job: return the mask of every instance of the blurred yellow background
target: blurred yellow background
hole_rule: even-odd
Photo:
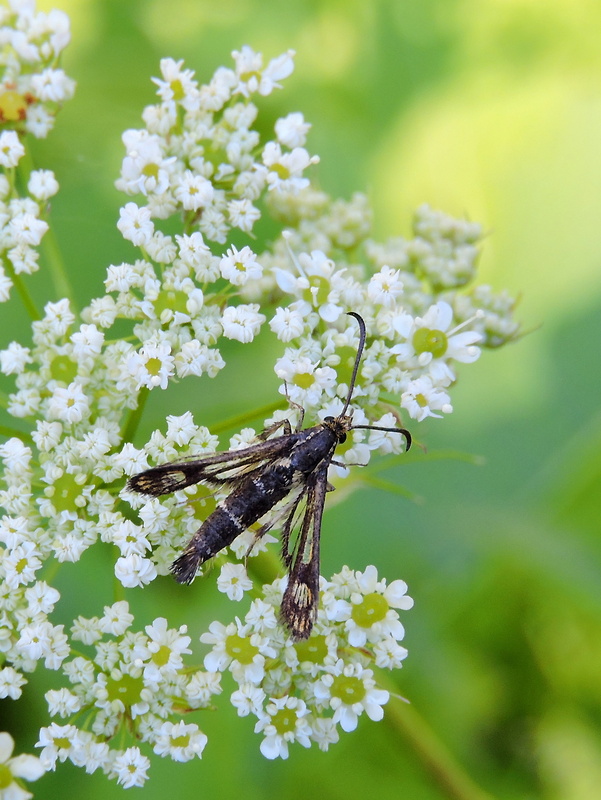
[[[264,104],[271,119],[299,109],[313,125],[308,149],[321,155],[318,181],[335,197],[366,189],[374,206],[376,236],[409,235],[412,212],[421,203],[482,222],[488,232],[481,262],[481,281],[522,297],[517,313],[529,335],[461,370],[451,418],[421,424],[419,434],[431,452],[454,450],[484,456],[484,466],[445,459],[388,470],[385,478],[407,486],[424,500],[419,506],[373,490],[357,492],[325,516],[322,573],[374,563],[388,579],[405,578],[417,605],[405,618],[409,658],[395,682],[430,733],[414,728],[404,737],[389,723],[363,723],[326,754],[293,747],[288,763],[263,760],[249,719],[237,719],[225,696],[218,712],[198,719],[210,739],[202,761],[181,765],[155,758],[144,797],[304,799],[317,791],[327,799],[541,798],[545,800],[597,800],[601,795],[601,458],[600,371],[601,301],[601,4],[592,0],[288,0],[283,4],[246,0],[57,0],[37,7],[60,7],[71,15],[73,38],[63,65],[79,86],[48,140],[35,146],[38,165],[54,168],[62,188],[53,205],[53,221],[81,304],[100,293],[106,266],[132,256],[115,227],[122,198],[113,187],[123,153],[119,134],[127,127],[140,127],[142,106],[154,101],[150,75],[157,75],[160,57],[183,58],[203,82],[244,43],[272,57],[290,48],[297,50],[295,74]],[[164,415],[191,409],[201,425],[244,411],[240,396],[257,407],[273,399],[276,383],[272,370],[274,342],[261,343],[261,373],[244,350],[232,345],[225,376],[152,400],[147,431]],[[141,618],[159,615],[171,603],[170,624],[204,624],[219,615],[218,600],[198,586],[172,599],[168,579],[127,596]],[[61,589],[69,614],[96,613],[111,600],[110,567],[101,555],[85,561],[96,604],[81,596],[82,574],[66,568]],[[63,764],[34,787],[37,797],[120,798],[122,789]],[[20,748],[31,749],[33,732],[26,726],[43,712],[27,699],[12,722]],[[475,782],[445,788],[424,751],[437,754]],[[27,338],[28,324],[16,301],[4,317],[16,337]],[[39,300],[51,291],[42,272],[31,283]],[[49,676],[34,676],[38,692]]]

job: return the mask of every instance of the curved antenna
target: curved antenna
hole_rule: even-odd
[[[412,438],[411,434],[407,429],[401,428],[395,428],[367,425],[357,425],[351,427],[351,430],[361,429],[382,431],[385,432],[393,432],[402,434],[405,438],[406,442],[405,453],[411,448],[412,442]]]
[[[360,329],[360,338],[354,365],[347,396],[344,406],[339,416],[344,417],[349,406],[354,388],[360,362],[365,344],[366,336],[366,327],[363,319],[357,312],[347,312],[349,316],[353,316],[358,321]]]

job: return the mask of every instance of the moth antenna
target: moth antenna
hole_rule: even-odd
[[[361,429],[400,433],[405,437],[406,443],[406,453],[411,448],[412,442],[412,438],[411,434],[407,429],[401,428],[396,428],[368,425],[357,425],[351,427],[351,430]]]
[[[350,404],[353,392],[361,358],[362,356],[366,338],[366,327],[363,319],[357,312],[347,312],[349,316],[353,316],[358,321],[360,329],[360,338],[354,365],[347,396],[344,406],[339,416],[344,417]]]

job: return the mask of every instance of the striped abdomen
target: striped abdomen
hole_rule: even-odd
[[[271,509],[290,492],[293,483],[294,469],[288,460],[282,460],[259,472],[258,470],[241,479],[240,484],[215,510],[205,521],[192,537],[181,556],[174,561],[171,569],[176,579],[181,583],[188,583],[192,581],[200,565],[232,543],[234,539],[242,533]]]

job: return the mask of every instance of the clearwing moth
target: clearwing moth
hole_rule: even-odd
[[[281,605],[281,617],[294,640],[308,639],[317,616],[319,593],[319,552],[321,524],[326,492],[333,489],[326,478],[330,464],[344,465],[333,459],[337,445],[343,443],[351,429],[365,429],[401,433],[405,438],[407,451],[411,445],[411,435],[406,429],[352,424],[353,413],[348,411],[366,338],[365,322],[358,313],[348,312],[359,322],[360,338],[346,400],[338,417],[328,416],[318,425],[302,430],[304,411],[300,406],[300,419],[294,432],[288,419],[279,422],[260,433],[257,443],[244,448],[155,466],[130,478],[126,489],[146,495],[158,496],[174,492],[198,483],[230,492],[194,534],[179,557],[172,564],[171,570],[178,583],[191,583],[201,565],[229,545],[248,528],[272,512],[255,534],[255,541],[276,525],[281,529],[282,557],[289,574]],[[284,434],[273,436],[282,427]]]

